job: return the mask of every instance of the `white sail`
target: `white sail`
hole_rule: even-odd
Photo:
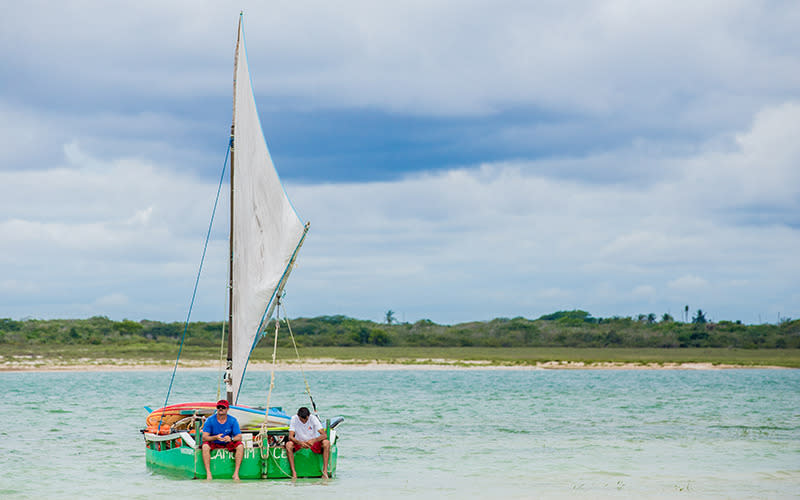
[[[288,277],[293,257],[304,236],[304,225],[288,199],[275,169],[264,138],[253,94],[244,45],[243,30],[240,22],[239,31],[239,44],[236,53],[234,105],[233,180],[233,242],[232,363],[233,402],[237,401],[240,388],[250,354],[267,322],[276,302],[276,296]]]

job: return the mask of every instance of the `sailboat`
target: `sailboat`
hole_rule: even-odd
[[[262,337],[279,301],[309,227],[298,216],[283,188],[269,153],[259,120],[246,57],[242,17],[240,13],[235,55],[233,114],[229,147],[231,190],[229,253],[230,259],[228,297],[229,302],[227,363],[224,376],[225,396],[230,405],[229,414],[239,421],[245,450],[239,474],[241,479],[274,479],[292,477],[285,446],[290,418],[280,407],[271,407],[269,396],[266,407],[260,408],[239,404],[240,394],[251,352]],[[166,400],[164,407],[149,411],[142,433],[145,444],[146,463],[153,469],[171,471],[184,477],[206,478],[201,449],[203,423],[216,409],[216,402],[193,402],[168,405]],[[295,466],[298,477],[322,477],[322,456],[305,449],[295,451]],[[233,454],[225,449],[211,451],[211,473],[214,478],[231,478],[234,470]],[[342,418],[322,420],[330,443],[329,474],[335,473],[338,454],[336,427]],[[273,371],[270,383],[270,397],[274,380],[275,352],[273,352]],[[316,407],[311,397],[311,404],[316,414]],[[277,348],[277,325],[274,342]]]

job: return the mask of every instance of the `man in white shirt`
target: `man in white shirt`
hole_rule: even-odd
[[[289,427],[289,440],[286,444],[287,457],[292,470],[292,480],[297,478],[294,461],[294,452],[299,449],[306,448],[310,448],[312,452],[323,455],[323,461],[322,478],[328,478],[328,464],[330,452],[330,442],[327,438],[326,432],[319,420],[315,415],[311,415],[309,409],[305,407],[301,407],[295,416],[292,416]]]

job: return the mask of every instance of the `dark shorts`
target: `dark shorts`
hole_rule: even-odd
[[[208,442],[203,444],[208,444],[212,450],[219,449],[226,449],[231,452],[235,452],[236,448],[244,445],[242,441],[232,441],[234,442],[224,443]]]

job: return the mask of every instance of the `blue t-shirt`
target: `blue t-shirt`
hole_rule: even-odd
[[[232,438],[240,433],[240,428],[236,418],[228,415],[225,424],[218,422],[216,413],[207,419],[203,427],[203,431],[208,433],[213,436],[220,434],[223,436],[229,436]],[[222,441],[216,440],[215,443],[222,444],[224,443]]]

